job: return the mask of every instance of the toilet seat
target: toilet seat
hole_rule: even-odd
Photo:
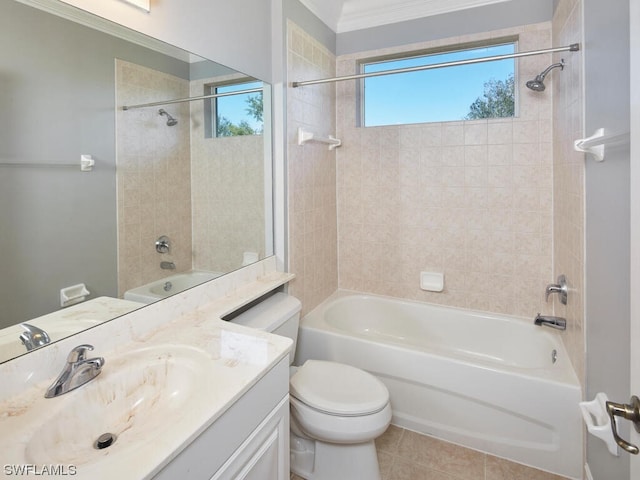
[[[290,379],[290,392],[291,396],[308,406],[320,412],[331,415],[344,416],[361,416],[374,414],[384,409],[389,404],[389,394],[387,388],[379,379],[364,371],[348,365],[327,361],[307,360]]]

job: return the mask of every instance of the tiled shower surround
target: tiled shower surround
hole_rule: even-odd
[[[298,277],[291,283],[290,292],[303,300],[303,314],[311,310],[337,288],[349,289],[533,318],[537,312],[566,315],[570,326],[562,335],[579,379],[584,385],[583,289],[583,191],[582,156],[571,152],[573,138],[581,138],[581,60],[576,53],[567,53],[565,72],[557,69],[544,80],[548,88],[542,93],[528,91],[524,84],[562,56],[541,55],[517,60],[516,76],[518,111],[515,118],[362,128],[356,126],[356,81],[288,89],[287,113],[289,180],[290,269]],[[551,480],[559,477],[392,426],[377,444],[384,480],[427,478],[446,480],[478,479],[495,480]],[[403,52],[504,37],[518,37],[518,51],[542,49],[581,41],[579,0],[560,0],[553,21],[486,33],[337,57],[335,76],[355,73],[358,60]],[[334,76],[330,53],[292,22],[288,23],[288,82]],[[544,300],[544,288],[560,273],[567,273],[578,292],[566,310]],[[296,145],[295,131],[301,125],[322,135],[335,134],[344,144],[331,153],[325,145]],[[445,273],[445,292],[432,293],[419,290],[419,272],[436,271]],[[441,453],[429,460],[429,451]]]
[[[565,307],[555,299],[555,314],[567,318],[567,330],[564,335],[564,340],[576,372],[584,387],[585,368],[584,303],[585,248],[584,244],[585,232],[584,181],[585,155],[573,150],[573,140],[584,137],[583,116],[583,101],[582,52],[577,52],[566,58],[567,65],[561,75],[556,77],[553,90],[553,121],[555,133],[553,147],[554,171],[554,272],[566,274],[571,286],[571,294]],[[553,36],[555,45],[566,45],[581,41],[582,37],[582,0],[561,0],[558,4],[553,21]],[[562,56],[557,53],[553,62],[559,61]]]
[[[166,126],[166,117],[158,115],[158,108],[145,108],[124,111],[117,109],[117,167],[118,221],[118,288],[120,297],[127,290],[166,276],[168,271],[160,269],[160,262],[165,260],[174,262],[179,272],[191,269],[191,200],[190,189],[191,173],[190,160],[189,103],[173,104],[165,109],[179,121],[175,127]],[[116,101],[119,106],[150,102],[166,98],[183,98],[189,96],[189,81],[124,61],[116,60],[117,92]],[[155,250],[155,241],[161,235],[167,235],[172,241],[171,253],[160,256]]]
[[[291,289],[303,300],[303,313],[311,310],[337,288],[342,288],[533,318],[538,313],[552,313],[554,304],[544,302],[544,287],[553,280],[553,138],[552,87],[559,70],[547,77],[547,92],[533,92],[523,85],[554,61],[549,54],[517,59],[518,112],[515,118],[463,121],[362,128],[356,125],[356,81],[287,89],[290,232],[290,269],[298,276]],[[496,38],[517,38],[520,52],[552,47],[551,21],[543,23],[337,57],[337,76],[356,73],[358,60]],[[290,21],[288,25],[288,81],[334,76],[331,54],[318,42]],[[326,136],[335,132],[344,144],[331,153],[324,144],[297,145],[295,133],[299,125]],[[444,293],[423,292],[418,285],[421,270],[445,273]]]
[[[167,105],[166,110],[179,121],[173,128],[166,125],[166,118],[158,114],[159,106],[118,112],[117,124],[118,254],[118,284],[120,297],[127,290],[178,272],[196,269],[226,273],[242,266],[244,252],[256,252],[261,259],[265,256],[264,205],[264,143],[262,135],[216,138],[207,137],[204,131],[203,102],[186,102]],[[126,105],[203,95],[205,84],[230,80],[229,75],[191,81],[128,62],[117,60],[117,105]],[[155,241],[161,235],[167,235],[171,241],[170,253],[160,255],[155,250]],[[160,261],[173,261],[177,267],[175,271],[160,269]]]
[[[265,255],[265,233],[262,227],[265,221],[264,196],[264,141],[262,135],[251,135],[217,138],[207,138],[204,129],[205,122],[194,120],[192,124],[191,138],[193,219],[193,265],[195,269],[226,272],[238,268],[243,260],[243,252],[256,252],[262,259]],[[239,75],[227,76],[190,81],[191,96],[200,96],[206,94],[204,85],[236,79]],[[203,102],[191,102],[191,119],[204,119]]]
[[[336,173],[335,150],[331,152],[325,144],[311,142],[302,146],[297,145],[297,130],[300,126],[322,136],[335,135],[335,85],[329,84],[287,90],[288,185],[289,243],[289,271],[296,274],[296,278],[290,284],[290,293],[302,301],[303,314],[312,309],[336,290],[338,286],[336,195]],[[288,72],[289,82],[300,79],[331,77],[335,75],[335,57],[322,45],[289,20],[287,25],[288,41]]]
[[[553,184],[551,94],[529,91],[523,84],[550,64],[551,55],[542,55],[517,60],[518,114],[512,118],[361,128],[356,126],[356,81],[337,83],[337,130],[345,145],[336,152],[337,180],[339,284],[342,288],[533,318],[537,312],[551,313],[551,305],[544,302],[544,288],[552,278],[552,198]],[[551,22],[480,34],[337,57],[338,76],[356,73],[358,60],[393,54],[504,37],[518,37],[518,51],[551,48]],[[424,292],[419,287],[420,271],[444,272],[445,288],[443,293]]]

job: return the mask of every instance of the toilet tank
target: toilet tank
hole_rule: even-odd
[[[287,337],[293,339],[293,346],[290,355],[290,364],[292,364],[296,348],[301,306],[301,302],[296,298],[281,292],[277,292],[271,296],[230,320],[231,322],[249,327],[254,328],[278,335]]]

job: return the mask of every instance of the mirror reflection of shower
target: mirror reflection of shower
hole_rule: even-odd
[[[163,115],[167,117],[167,120],[166,125],[169,126],[173,126],[177,125],[178,121],[174,118],[167,112],[163,109],[159,109],[158,114],[159,112],[159,115],[163,116]]]
[[[545,90],[544,80],[547,75],[551,70],[555,68],[559,68],[563,70],[565,63],[562,58],[561,62],[553,64],[547,68],[542,72],[535,77],[535,79],[526,82],[526,86],[530,89],[534,91],[541,92]]]

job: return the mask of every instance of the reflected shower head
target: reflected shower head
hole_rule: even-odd
[[[167,117],[167,120],[166,125],[169,126],[173,126],[177,125],[178,121],[174,118],[167,112],[163,109],[161,109],[157,112],[162,116],[163,115]]]
[[[558,67],[562,70],[564,67],[564,60],[561,60],[561,62],[553,64],[547,68],[532,80],[526,82],[526,86],[530,89],[534,91],[540,92],[545,90],[544,80],[547,74],[553,69]]]

